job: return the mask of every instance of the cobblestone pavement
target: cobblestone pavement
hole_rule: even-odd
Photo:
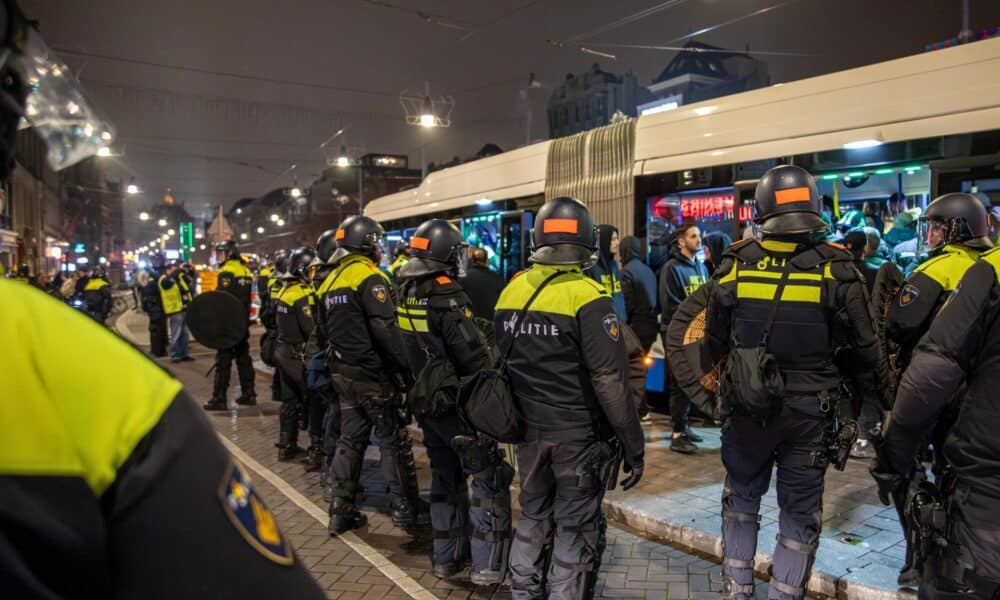
[[[363,503],[370,524],[356,535],[425,590],[430,595],[410,595],[357,551],[338,538],[331,538],[320,521],[289,499],[280,489],[256,475],[253,479],[301,558],[332,599],[377,598],[510,599],[507,588],[477,588],[467,581],[436,579],[430,571],[430,529],[410,534],[393,526],[388,516],[385,488],[377,472],[377,448],[369,447],[361,480],[366,493]],[[709,559],[644,536],[641,532],[611,525],[597,589],[597,597],[665,599],[690,598],[717,598],[721,585],[721,566]],[[231,412],[208,414],[218,432],[313,503],[313,513],[327,513],[318,474],[306,474],[299,463],[278,463],[274,446],[277,436],[277,404],[263,399],[257,408],[240,408],[234,425]],[[175,373],[199,402],[207,401],[210,392],[210,380],[204,376],[211,364],[213,352],[192,343],[191,354],[197,359],[190,363],[173,364],[162,358],[159,362]],[[145,324],[143,316],[130,311],[118,322],[118,330],[141,345],[149,341],[141,335]],[[427,494],[430,474],[426,455],[418,444],[415,450],[421,487]],[[255,387],[262,398],[268,394],[270,378],[259,370]],[[760,581],[756,597],[766,598],[767,584]],[[235,373],[229,401],[239,393]]]

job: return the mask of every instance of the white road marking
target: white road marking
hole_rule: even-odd
[[[382,554],[359,537],[351,530],[337,537],[367,561],[411,597],[417,600],[438,600],[438,597],[430,592]],[[326,510],[312,502],[279,476],[255,460],[227,438],[219,434],[220,439],[232,455],[257,474],[272,485],[299,507],[322,524],[325,529],[328,525],[329,518]]]

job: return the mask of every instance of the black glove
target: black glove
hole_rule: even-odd
[[[623,468],[626,473],[631,473],[628,477],[621,482],[622,491],[627,491],[638,484],[642,478],[644,467],[643,463],[639,462],[636,466],[632,466],[627,460]]]
[[[872,462],[869,471],[877,484],[879,500],[885,505],[888,506],[892,505],[892,500],[894,496],[900,488],[905,483],[905,479],[900,475],[887,469],[877,459]]]

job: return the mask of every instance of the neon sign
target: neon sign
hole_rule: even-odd
[[[680,204],[682,219],[686,221],[723,220],[732,220],[736,216],[734,195],[730,192],[697,194],[682,196]],[[753,219],[753,207],[749,205],[740,205],[738,212],[740,221],[748,221]]]

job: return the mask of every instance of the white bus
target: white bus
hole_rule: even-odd
[[[655,270],[665,259],[667,235],[681,222],[698,222],[703,231],[723,231],[737,239],[752,217],[752,193],[758,177],[775,164],[797,164],[813,173],[833,220],[851,208],[862,208],[889,223],[898,211],[925,204],[939,194],[955,191],[980,192],[1000,206],[1000,39],[991,39],[693,104],[518,149],[430,174],[418,187],[372,200],[364,212],[383,224],[392,242],[405,239],[420,222],[433,216],[458,222],[471,245],[487,248],[493,267],[507,278],[526,266],[533,215],[546,198],[569,194],[589,204],[597,222],[615,224],[623,235],[636,235],[647,240],[647,260]],[[662,360],[650,369],[649,389],[662,390]]]

